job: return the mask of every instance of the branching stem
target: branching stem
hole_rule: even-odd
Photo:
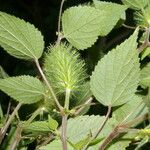
[[[21,139],[21,134],[24,128],[30,124],[36,117],[36,116],[40,114],[41,110],[42,112],[43,110],[44,109],[41,108],[37,109],[27,121],[22,125],[23,124],[18,124],[18,126],[16,130],[16,137],[12,144],[11,143],[10,150],[16,150],[16,148],[18,145]]]
[[[14,110],[7,121],[4,127],[1,129],[0,134],[0,145],[2,141],[7,131],[7,130],[14,118],[20,108],[22,104],[20,103],[19,103]]]
[[[118,124],[114,129],[106,138],[101,145],[100,144],[99,150],[104,150],[109,143],[118,136],[121,135],[119,134],[128,131],[126,129],[130,128],[132,126],[138,122],[141,122],[149,118],[149,114],[145,114],[141,116],[134,119],[127,123],[123,124]]]
[[[57,40],[56,45],[59,45],[61,41],[62,37],[61,33],[60,29],[61,31],[60,26],[61,28],[61,21],[62,11],[65,0],[62,0],[61,3],[59,13],[58,24],[58,28],[57,33],[58,31],[58,36]]]

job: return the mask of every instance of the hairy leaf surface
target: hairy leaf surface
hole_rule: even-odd
[[[95,115],[90,116],[86,115],[87,116],[81,116],[74,118],[72,118],[68,120],[67,131],[67,136],[68,140],[74,144],[75,144],[82,140],[86,139],[96,133],[96,132],[99,128],[100,124],[102,123],[105,118],[104,116],[93,116]]]
[[[14,99],[20,102],[21,103],[25,104],[29,104],[34,103],[40,100],[41,100],[44,95],[44,87],[40,81],[36,78],[29,76],[21,76],[17,77],[11,77],[4,79],[0,79],[0,90],[1,90],[7,94]]]
[[[61,140],[55,140],[53,141],[49,144],[45,146],[40,147],[40,150],[63,150],[62,144]],[[68,142],[68,150],[74,150],[74,149]]]
[[[119,122],[124,121],[122,122],[126,122],[125,123],[134,119],[137,117],[138,117],[148,112],[148,110],[143,101],[142,98],[141,98],[137,96],[136,96],[134,97],[133,98],[133,99],[122,106],[121,106],[113,112],[113,117]],[[139,122],[135,122],[135,126],[137,123]]]
[[[49,123],[46,121],[34,121],[36,122],[32,122],[28,127],[27,125],[24,129],[25,131],[38,132],[42,132],[40,133],[45,132],[50,132],[51,130],[49,126]]]
[[[123,19],[124,20],[126,15],[125,13],[126,7],[123,5],[118,4],[109,2],[105,2],[96,0],[92,0],[94,1],[95,8],[99,9],[101,12],[104,11],[104,15],[107,16],[102,18],[104,19],[100,21],[102,21],[100,25],[100,36],[104,36],[108,34],[114,27],[120,19]]]
[[[14,16],[1,12],[0,13],[0,46],[1,46],[11,55],[17,58],[29,60],[32,59],[36,59],[40,58],[43,52],[44,47],[44,43],[43,38],[41,34],[34,26],[27,22],[27,24],[25,21],[18,18]]]
[[[92,46],[96,41],[99,35],[103,36],[109,33],[120,18],[124,11],[125,11],[126,7],[120,5],[120,7],[113,7],[108,10],[107,8],[102,10],[97,9],[93,7],[87,6],[82,6],[74,7],[67,9],[64,13],[62,17],[62,24],[64,37],[74,46],[78,49],[80,49],[82,50]],[[112,15],[113,13],[113,17],[111,17]]]
[[[95,69],[91,77],[91,89],[94,95],[98,101],[104,105],[109,106],[117,106],[125,103],[133,98],[137,88],[139,81],[139,72],[140,74],[139,65],[138,53],[136,49],[137,47],[136,39],[137,41],[137,31],[135,31],[135,32],[129,39],[122,43],[122,44],[111,51],[100,60],[95,68]]]

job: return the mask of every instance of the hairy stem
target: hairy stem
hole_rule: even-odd
[[[21,103],[19,103],[14,110],[7,121],[4,127],[1,129],[0,134],[0,145],[6,133],[8,128],[13,120],[16,114],[20,108],[21,107]]]
[[[64,113],[63,115],[62,113],[62,126],[61,137],[63,148],[63,150],[67,150],[68,149],[67,144],[67,134],[66,136],[67,132],[67,122],[68,114]],[[72,91],[70,89],[66,89],[66,93],[65,100],[64,109],[68,110],[69,108],[70,93]]]
[[[62,0],[61,2],[59,14],[58,23],[58,28],[57,33],[58,31],[58,36],[57,40],[56,45],[59,45],[61,41],[62,37],[60,30],[62,29],[60,29],[61,25],[61,19],[62,13],[63,5],[65,1],[66,0]]]
[[[43,70],[42,70],[38,60],[36,59],[35,58],[35,62],[38,69],[42,77],[50,92],[55,101],[56,104],[60,111],[61,112],[63,112],[63,109],[58,100],[51,86],[44,73],[43,74]]]
[[[38,115],[39,115],[42,110],[42,108],[40,108],[36,110],[32,115],[23,125],[19,124],[16,130],[16,137],[14,141],[13,142],[10,147],[12,148],[9,150],[16,150],[17,147],[21,139],[21,134],[24,128],[30,124],[36,117]]]

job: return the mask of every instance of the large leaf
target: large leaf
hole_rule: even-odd
[[[41,34],[34,26],[27,22],[27,24],[25,21],[10,15],[2,12],[0,12],[0,46],[1,46],[11,55],[18,58],[23,59],[37,59],[41,57],[44,47],[44,43],[43,38]]]
[[[148,112],[148,110],[143,101],[142,98],[141,98],[137,96],[133,97],[133,99],[122,106],[121,106],[113,112],[113,117],[119,122],[127,122],[132,120],[139,116],[144,114]],[[135,122],[136,125],[139,122]]]
[[[93,7],[87,6],[82,6],[74,7],[67,9],[64,13],[62,17],[62,24],[64,37],[74,46],[78,49],[82,49],[81,50],[85,49],[89,47],[96,42],[97,39],[99,35],[103,36],[109,33],[120,18],[126,8],[125,6],[118,5],[118,7],[114,7],[107,9],[100,10]]]
[[[140,84],[144,87],[150,87],[150,63],[148,63],[141,71],[141,75],[140,78],[141,76]]]
[[[44,95],[44,87],[40,81],[36,78],[29,76],[20,76],[18,77],[11,77],[4,79],[0,79],[0,90],[1,90],[7,94],[14,99],[24,104],[27,104],[34,103],[40,100]]]
[[[96,133],[104,119],[106,118],[102,116],[93,116],[95,115],[90,116],[86,115],[87,116],[81,116],[74,118],[72,118],[68,120],[67,131],[67,137],[70,142],[74,144],[76,144],[81,141],[87,139],[89,137],[90,137]]]
[[[142,9],[149,4],[149,0],[122,0],[123,3],[130,7],[134,9]]]
[[[60,140],[55,140],[53,141],[49,144],[45,146],[40,147],[40,150],[63,150],[62,143]],[[68,142],[68,150],[74,150],[74,149]]]
[[[99,61],[97,66],[96,66],[94,71],[91,77],[91,89],[94,95],[98,101],[104,105],[109,106],[117,106],[125,103],[133,98],[137,88],[139,81],[139,71],[140,73],[139,66],[138,51],[136,50],[137,46],[137,35],[138,31],[136,30],[134,34],[127,40],[124,42],[119,46],[111,51]]]

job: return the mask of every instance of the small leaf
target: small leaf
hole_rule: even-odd
[[[48,121],[49,127],[51,130],[56,130],[58,126],[59,125],[57,121],[55,120],[49,115],[48,117]]]
[[[49,127],[49,123],[46,121],[37,121],[30,123],[30,125],[26,126],[25,126],[24,130],[26,131],[37,132],[42,132],[40,133],[45,132],[50,132],[51,130]]]
[[[120,122],[124,121],[125,123],[134,119],[140,116],[141,115],[143,115],[148,112],[148,110],[143,101],[142,98],[138,97],[139,96],[134,96],[132,100],[121,106],[113,112],[113,117],[119,122]],[[135,122],[136,126],[138,122]]]
[[[103,36],[109,33],[115,25],[120,18],[124,11],[125,11],[126,8],[127,7],[119,5],[121,6],[116,9],[114,7],[108,10],[107,9],[100,10],[93,7],[88,6],[84,6],[72,7],[66,10],[63,15],[62,18],[62,24],[64,37],[75,47],[78,49],[84,50],[85,49],[92,46],[96,41],[99,35]],[[116,16],[117,14],[117,18]]]
[[[44,87],[40,81],[36,78],[29,76],[20,76],[18,77],[11,77],[4,79],[0,79],[0,90],[1,90],[7,94],[14,99],[21,103],[25,104],[29,104],[34,103],[40,100],[41,100],[44,95]]]
[[[137,88],[139,81],[139,75],[140,71],[139,66],[138,51],[136,50],[137,46],[137,43],[136,43],[138,31],[136,30],[134,34],[127,40],[115,49],[112,50],[99,61],[97,66],[96,66],[94,71],[91,77],[91,83],[90,81],[91,86],[91,90],[98,101],[104,105],[109,106],[116,106],[121,105],[127,102],[133,98]]]
[[[62,143],[60,140],[55,140],[53,141],[49,144],[45,146],[40,147],[40,150],[63,150]],[[74,150],[74,149],[68,142],[68,150]]]
[[[0,78],[5,78],[10,77],[8,75],[0,65]]]
[[[122,0],[123,3],[130,7],[134,9],[142,9],[149,4],[149,0]]]
[[[79,55],[76,51],[72,49],[72,47],[65,44],[60,44],[62,45],[55,46],[51,46],[50,49],[51,50],[46,56],[44,65],[44,69],[46,74],[52,85],[55,90],[56,88],[56,92],[60,94],[61,93],[65,93],[63,92],[67,90],[65,89],[69,89],[72,91],[80,91],[80,88],[84,82],[86,75],[84,67],[85,63],[81,60],[80,59]]]
[[[142,53],[141,60],[142,60],[146,57],[150,55],[150,47],[147,47]]]
[[[140,78],[141,80],[140,81],[140,85],[143,87],[150,87],[150,63],[149,63],[141,70],[141,74]]]
[[[43,38],[41,34],[34,26],[27,22],[27,23],[23,20],[11,15],[1,12],[0,13],[0,46],[1,46],[11,55],[17,58],[29,60],[30,59],[36,59],[40,58],[43,52],[44,47],[44,43]]]

